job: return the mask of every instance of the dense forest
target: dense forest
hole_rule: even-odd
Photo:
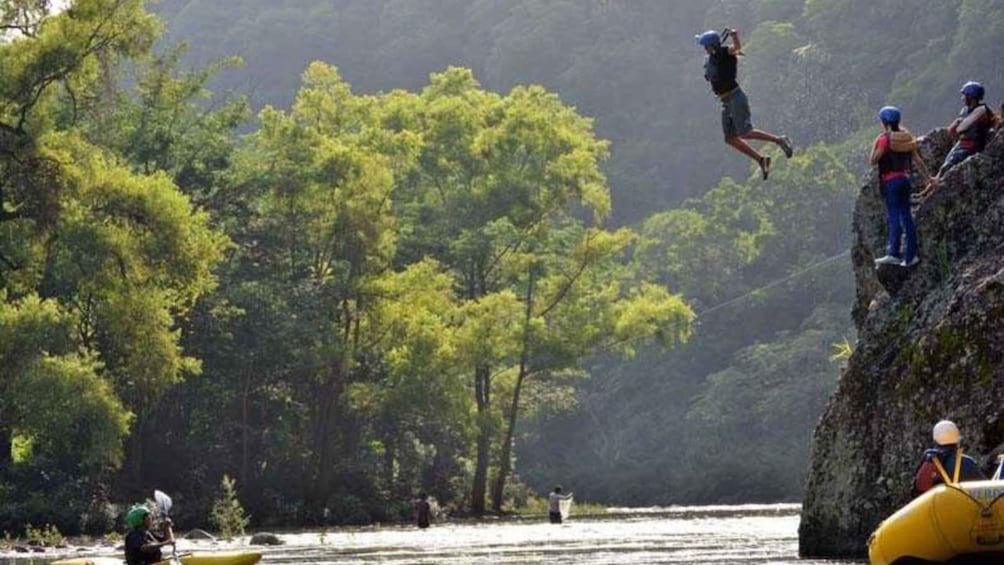
[[[0,129],[0,531],[53,522],[66,532],[112,530],[119,504],[141,499],[155,487],[175,493],[181,519],[199,525],[228,474],[257,525],[368,523],[406,517],[408,499],[423,488],[454,514],[508,510],[559,481],[591,501],[626,504],[799,499],[812,427],[837,380],[840,359],[854,342],[849,313],[853,290],[848,260],[850,213],[878,105],[896,102],[916,132],[948,121],[956,112],[958,84],[978,78],[995,98],[1004,88],[1003,64],[994,54],[1004,7],[992,0],[923,0],[905,12],[900,1],[346,0],[329,2],[77,0],[55,15],[46,0],[1,0]],[[693,33],[726,25],[741,29],[746,45],[739,78],[752,99],[755,123],[790,134],[798,148],[763,182],[721,140],[717,103],[707,90]]]

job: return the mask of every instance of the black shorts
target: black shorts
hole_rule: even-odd
[[[562,524],[562,516],[560,512],[549,512],[550,523],[555,524]]]
[[[723,134],[726,139],[744,135],[750,132],[753,128],[751,117],[751,113],[748,99],[741,88],[737,88],[728,98],[722,101],[722,112],[721,117]]]

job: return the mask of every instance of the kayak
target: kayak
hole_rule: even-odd
[[[222,552],[216,553],[202,552],[182,553],[177,556],[183,565],[255,565],[261,558],[261,554],[256,552]],[[124,560],[120,558],[108,557],[99,557],[95,558],[77,558],[55,561],[51,565],[124,565]],[[172,565],[172,559],[167,559],[157,563],[157,565]]]
[[[936,486],[907,504],[881,523],[868,540],[869,559],[872,565],[889,565],[901,559],[943,562],[958,558],[1004,556],[1004,501],[1004,480],[986,480]]]

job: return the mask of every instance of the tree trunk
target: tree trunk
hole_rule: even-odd
[[[478,415],[477,421],[478,433],[475,471],[473,482],[471,500],[471,511],[474,516],[485,514],[485,500],[491,429],[490,402],[490,367],[480,366],[475,368],[475,391]]]
[[[2,477],[4,472],[8,469],[12,462],[12,439],[10,429],[4,426],[0,426],[0,477]]]
[[[502,512],[503,495],[505,484],[511,469],[511,454],[514,441],[514,433],[517,421],[518,408],[522,383],[526,375],[524,366],[521,366],[513,394],[505,439],[502,448],[500,464],[493,488],[492,497],[492,506],[494,511]]]
[[[329,366],[329,372],[328,381],[325,385],[314,429],[315,436],[313,444],[314,452],[314,464],[311,494],[313,503],[323,505],[328,500],[330,493],[330,470],[332,466],[333,438],[338,428],[336,414],[338,404],[343,390],[341,370],[338,361],[332,361]]]
[[[145,421],[141,418],[136,419],[137,424],[129,439],[130,444],[129,455],[130,466],[129,475],[132,483],[130,487],[139,491],[143,491],[144,481],[144,475],[143,471],[144,463]]]
[[[383,473],[384,484],[387,491],[397,495],[395,488],[396,484],[395,469],[396,452],[393,433],[387,433],[384,438]]]
[[[251,376],[249,371],[245,371],[244,378],[244,384],[241,397],[241,462],[239,476],[239,481],[241,485],[247,485],[247,477],[249,465],[250,440],[249,435],[249,404]]]
[[[533,312],[535,277],[535,270],[531,265],[527,286],[523,339],[518,376],[516,384],[514,388],[505,438],[502,447],[499,469],[492,492],[492,506],[494,511],[500,513],[502,509],[504,487],[511,468],[512,447],[514,442],[515,429],[518,417],[519,403],[522,385],[528,373],[528,366],[530,350],[529,328]]]

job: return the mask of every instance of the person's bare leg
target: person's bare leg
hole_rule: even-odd
[[[765,141],[774,143],[781,148],[787,158],[791,157],[793,153],[793,148],[790,140],[785,136],[777,136],[763,131],[761,130],[753,129],[741,136],[746,139],[752,139]]]
[[[768,177],[770,169],[770,158],[760,154],[741,138],[737,136],[726,137],[726,143],[755,161],[761,170],[762,177],[765,181]]]
[[[781,137],[756,129],[754,129],[740,136],[745,139],[752,139],[766,141],[781,145]]]
[[[725,139],[726,143],[745,155],[749,157],[758,163],[762,163],[763,156],[754,149],[739,136],[732,136]]]

